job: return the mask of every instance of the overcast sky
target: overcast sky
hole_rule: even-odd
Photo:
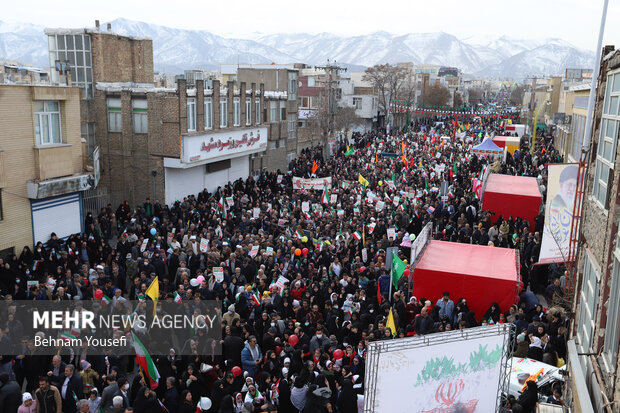
[[[309,2],[285,0],[251,0],[182,2],[155,0],[65,0],[61,2],[45,0],[7,1],[1,8],[0,20],[7,22],[26,22],[52,27],[91,27],[98,18],[102,23],[119,17],[179,28],[206,30],[222,36],[251,38],[253,32],[274,33],[312,33],[329,32],[341,35],[360,35],[382,30],[396,34],[445,31],[462,39],[472,37],[480,42],[505,35],[516,38],[537,39],[552,37],[562,38],[580,48],[594,50],[596,43],[601,15],[603,0],[437,0],[433,1],[405,0],[382,0],[378,1],[358,0],[314,0]],[[620,4],[610,0],[604,44],[620,44],[620,25],[612,23],[620,21]]]

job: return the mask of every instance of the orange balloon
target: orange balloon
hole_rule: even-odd
[[[295,248],[295,254],[296,256],[300,256],[302,252],[301,249],[297,248],[296,250]]]

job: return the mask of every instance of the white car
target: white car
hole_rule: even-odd
[[[518,398],[521,394],[525,386],[525,383],[530,376],[540,373],[537,380],[538,387],[540,388],[552,382],[559,381],[564,381],[564,377],[561,372],[566,369],[566,365],[560,368],[537,361],[533,359],[523,358],[516,358],[512,357],[512,366],[509,371],[510,376],[509,395],[512,395]],[[526,373],[528,376],[524,377]],[[518,379],[522,377],[521,381]]]

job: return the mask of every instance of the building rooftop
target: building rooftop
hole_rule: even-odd
[[[569,89],[569,91],[579,91],[590,90],[591,86],[588,82],[587,84],[582,84],[571,86]]]
[[[128,91],[136,93],[144,93],[148,92],[152,93],[159,92],[176,92],[176,88],[172,88],[158,87],[151,83],[122,82],[97,82],[95,86],[97,90],[100,90],[110,92],[115,92]]]
[[[224,75],[236,74],[238,69],[253,69],[268,70],[285,69],[294,70],[298,71],[299,69],[295,67],[295,64],[292,63],[288,64],[220,64],[220,73]]]
[[[122,37],[134,40],[153,40],[148,37],[144,37],[132,36],[121,34],[111,31],[98,29],[94,28],[45,28],[43,32],[47,35],[67,35],[88,34],[92,34],[109,35],[113,36]]]

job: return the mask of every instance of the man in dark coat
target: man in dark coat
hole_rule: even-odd
[[[104,389],[102,393],[100,405],[106,412],[112,405],[112,400],[115,394],[119,389],[118,384],[116,381],[116,375],[107,375],[106,377],[107,385]]]
[[[163,400],[163,403],[168,412],[176,412],[179,402],[179,396],[178,391],[175,386],[175,378],[171,376],[172,377],[167,377],[166,382],[166,389]]]
[[[61,384],[59,389],[61,393],[63,413],[77,413],[77,408],[76,404],[80,394],[83,394],[83,382],[80,376],[76,374],[75,367],[71,364],[65,365],[65,379]]]
[[[22,401],[22,396],[20,387],[16,381],[10,380],[9,373],[0,373],[0,412],[7,413],[16,413]]]
[[[224,359],[227,360],[232,359],[237,366],[241,366],[241,352],[244,347],[244,343],[242,338],[233,334],[225,336],[223,345]]]

